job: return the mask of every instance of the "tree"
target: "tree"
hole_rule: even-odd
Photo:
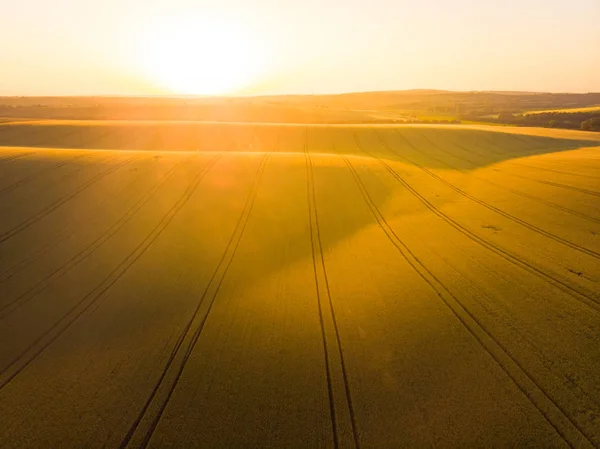
[[[600,117],[594,117],[592,118],[587,120],[581,123],[581,129],[587,131],[593,131],[600,132]]]
[[[503,122],[511,121],[514,119],[514,115],[511,112],[503,111],[498,114],[498,121]]]

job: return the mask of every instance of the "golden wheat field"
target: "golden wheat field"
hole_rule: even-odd
[[[556,113],[562,113],[585,112],[593,112],[600,111],[600,105],[595,105],[597,106],[593,106],[574,108],[550,109],[529,111],[525,114],[547,113],[555,112]]]
[[[599,447],[600,441],[600,136],[581,132],[462,126],[349,126],[171,122],[32,121],[0,123],[0,447],[398,448],[403,447]]]

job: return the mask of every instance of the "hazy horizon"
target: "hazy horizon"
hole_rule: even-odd
[[[582,94],[600,94],[600,89],[596,91],[583,92],[553,91],[519,91],[497,90],[454,90],[419,88],[413,89],[375,90],[349,91],[324,93],[311,94],[313,93],[248,93],[216,94],[212,95],[208,94],[149,93],[147,94],[82,94],[42,95],[22,95],[18,94],[10,95],[6,95],[0,94],[0,97],[11,98],[27,97],[34,98],[105,98],[136,98],[207,99],[234,98],[290,97],[317,96],[337,96],[363,94],[398,93],[425,92],[467,94],[483,93],[500,94]]]
[[[595,56],[600,39],[600,1],[578,0],[571,2],[506,0],[501,5],[465,0],[450,2],[429,0],[415,4],[407,1],[375,0],[366,8],[357,1],[343,2],[337,0],[294,2],[284,5],[272,0],[261,0],[249,5],[241,0],[226,0],[218,5],[184,0],[126,1],[108,0],[101,2],[58,0],[51,4],[37,0],[9,4],[0,21],[0,39],[11,44],[0,48],[3,71],[0,96],[94,96],[281,95],[329,94],[424,89],[460,91],[600,92],[600,58]]]

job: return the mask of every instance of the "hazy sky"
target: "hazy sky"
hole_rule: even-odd
[[[600,91],[600,0],[222,0],[211,2],[199,0],[0,0],[0,95],[127,94],[138,95],[196,90],[198,94],[234,90],[253,93],[313,93],[422,88],[473,90]]]

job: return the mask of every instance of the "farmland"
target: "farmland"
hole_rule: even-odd
[[[401,91],[360,92],[334,95],[296,95],[216,98],[190,97],[177,98],[159,97],[0,97],[0,120],[49,119],[74,120],[192,120],[232,122],[263,122],[324,124],[339,123],[400,123],[414,121],[445,122],[458,120],[472,122],[489,121],[503,111],[517,114],[538,111],[542,113],[559,111],[578,112],[595,112],[600,102],[600,93],[576,94],[559,94],[528,92],[459,92],[435,90],[407,90]]]
[[[341,448],[450,447],[599,447],[600,437],[600,135],[576,131],[466,126],[319,125],[164,121],[6,120],[0,133],[0,447],[298,447]]]
[[[525,113],[526,115],[530,114],[551,113],[553,112],[558,113],[565,113],[588,112],[600,112],[600,106],[596,105],[596,106],[583,107],[579,108],[565,108],[561,109],[539,110],[535,110],[529,111]]]

